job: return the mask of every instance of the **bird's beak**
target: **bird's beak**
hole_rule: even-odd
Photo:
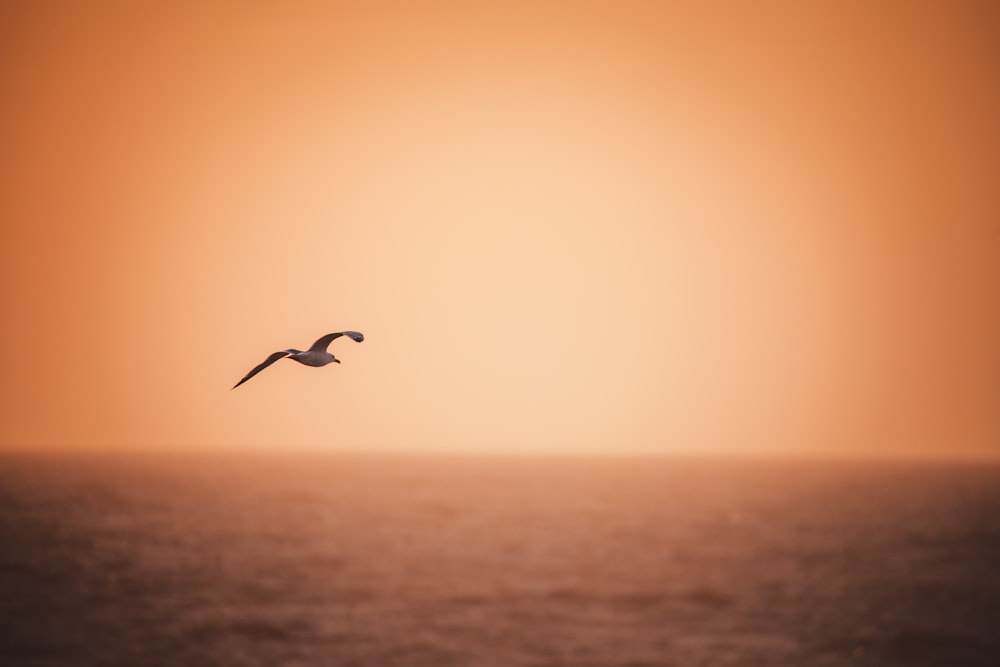
[[[341,363],[342,362],[338,359],[333,359],[333,361],[337,363]]]

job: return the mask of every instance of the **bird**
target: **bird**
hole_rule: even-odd
[[[363,334],[355,331],[343,331],[327,334],[318,339],[308,350],[304,351],[292,348],[276,352],[267,357],[264,361],[248,372],[232,389],[236,388],[250,379],[260,372],[280,359],[287,357],[308,366],[321,367],[333,362],[342,363],[332,354],[326,351],[332,341],[342,336],[346,336],[359,343],[364,340]]]

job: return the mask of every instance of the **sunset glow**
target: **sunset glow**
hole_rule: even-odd
[[[4,371],[0,380],[0,449],[258,448],[405,451],[997,457],[1000,453],[1000,100],[997,8],[988,3],[676,3],[208,3],[121,3],[15,3],[0,6],[0,197]],[[269,354],[347,328],[365,333],[363,345],[338,340],[331,349],[344,363],[315,370],[283,360],[234,392],[229,387]]]

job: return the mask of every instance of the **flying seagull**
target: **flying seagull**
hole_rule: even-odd
[[[329,333],[320,338],[307,351],[302,351],[292,348],[274,353],[267,357],[264,361],[254,368],[233,387],[234,389],[244,383],[263,370],[280,359],[287,357],[308,366],[319,367],[324,366],[332,362],[340,363],[339,359],[327,351],[329,344],[338,337],[346,336],[359,343],[364,340],[363,334],[355,331],[342,331],[344,332]]]

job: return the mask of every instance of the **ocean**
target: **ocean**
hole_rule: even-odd
[[[640,667],[881,665],[1000,666],[1000,466],[932,463],[781,461],[679,458],[468,457],[311,454],[6,455],[0,456],[0,664],[8,667],[93,666]]]

